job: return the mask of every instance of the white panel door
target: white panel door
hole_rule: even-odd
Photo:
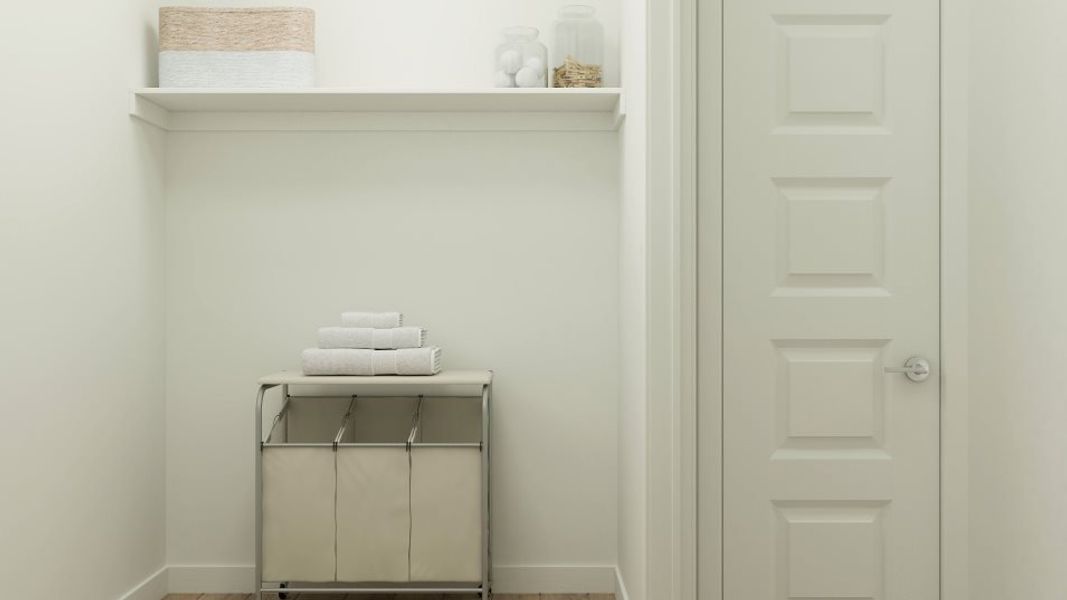
[[[723,600],[935,600],[939,592],[939,4],[933,0],[724,0],[723,215]],[[928,359],[933,373],[922,383],[885,371],[916,355]]]

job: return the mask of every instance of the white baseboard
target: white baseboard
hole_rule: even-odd
[[[251,593],[254,589],[254,567],[250,565],[170,565],[168,575],[169,593]]]
[[[619,567],[614,567],[615,587],[615,600],[629,600],[629,596]]]
[[[493,591],[499,593],[613,593],[617,588],[617,568],[612,565],[520,565],[520,566],[494,566]],[[168,589],[169,593],[251,593],[254,588],[254,568],[250,565],[172,565],[165,580],[169,582]],[[130,597],[121,600],[158,600],[159,597],[152,598]]]
[[[615,565],[523,565],[509,566],[501,565],[493,567],[493,583],[492,588],[495,593],[514,594],[547,593],[561,594],[572,593],[612,593],[615,589]]]
[[[128,592],[119,598],[119,600],[161,600],[168,592],[168,567],[162,567]]]

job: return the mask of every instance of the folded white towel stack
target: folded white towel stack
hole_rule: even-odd
[[[302,358],[304,375],[353,375],[364,376],[387,375],[431,375],[440,372],[440,349],[435,347],[389,350],[351,349],[305,349]]]
[[[440,372],[441,350],[436,347],[424,347],[426,331],[420,327],[402,327],[402,313],[396,312],[373,313],[369,312],[344,312],[342,316],[343,327],[320,327],[318,334],[318,348],[304,350],[302,357],[303,373],[307,375],[373,376],[378,375],[433,375]]]
[[[336,349],[340,348],[357,349],[394,349],[419,348],[424,345],[425,335],[425,330],[418,327],[398,327],[390,329],[381,329],[361,327],[325,327],[318,330],[318,346],[322,349]]]

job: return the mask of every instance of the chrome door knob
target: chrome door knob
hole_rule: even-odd
[[[884,367],[884,372],[889,373],[901,373],[906,375],[908,379],[914,382],[921,382],[926,380],[929,376],[931,372],[930,365],[926,359],[914,355],[906,360],[903,367]]]

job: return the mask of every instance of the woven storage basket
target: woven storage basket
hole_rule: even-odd
[[[315,70],[315,12],[306,8],[242,8],[164,7],[159,9],[159,69],[160,87],[249,88],[296,88],[313,86]]]

